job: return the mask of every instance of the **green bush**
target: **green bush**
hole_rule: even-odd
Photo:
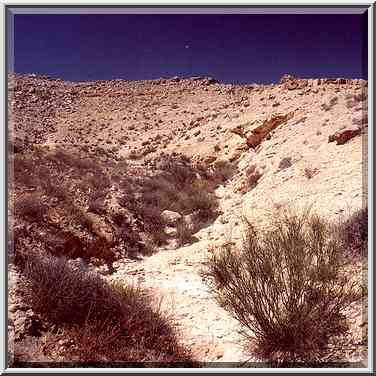
[[[277,217],[272,221],[270,229],[263,233],[259,231],[250,223],[245,220],[245,234],[242,248],[227,247],[220,252],[214,252],[204,273],[212,283],[213,291],[219,303],[229,311],[243,326],[245,336],[249,339],[256,339],[257,347],[260,356],[271,361],[296,361],[319,358],[326,347],[331,336],[338,334],[346,327],[342,311],[353,301],[358,298],[358,291],[342,271],[340,240],[332,235],[332,228],[322,219],[314,215],[286,213]]]

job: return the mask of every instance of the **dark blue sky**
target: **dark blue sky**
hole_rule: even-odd
[[[73,81],[112,79],[150,79],[175,76],[211,75],[223,82],[264,83],[277,82],[282,74],[289,73],[302,77],[333,77],[366,78],[367,15],[171,15],[120,15],[14,15],[14,71],[18,73],[38,73]]]

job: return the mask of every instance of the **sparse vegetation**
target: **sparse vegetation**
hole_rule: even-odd
[[[184,220],[178,224],[176,228],[177,232],[177,238],[180,246],[183,246],[191,241],[192,235],[194,229]]]
[[[343,243],[343,247],[347,255],[367,257],[368,237],[368,207],[365,207],[358,210],[353,213],[345,220],[338,226],[338,231],[341,237]]]
[[[332,98],[326,103],[322,103],[321,108],[325,111],[330,111],[338,102],[338,97],[336,96]]]
[[[178,344],[173,327],[158,308],[152,308],[146,300],[151,300],[140,289],[118,283],[111,285],[106,282],[96,272],[90,272],[84,264],[74,267],[64,258],[48,257],[41,258],[37,257],[29,258],[24,272],[30,281],[29,296],[33,309],[51,322],[63,327],[67,337],[72,341],[72,346],[66,349],[66,359],[77,359],[82,364],[99,363],[110,364],[114,362],[120,364],[146,362],[154,362],[172,366],[176,362],[181,365],[194,365],[189,353]]]
[[[220,182],[224,182],[231,178],[237,171],[236,165],[235,167],[234,164],[227,160],[219,160],[214,163],[214,175]]]
[[[33,194],[26,195],[17,200],[15,207],[15,214],[20,217],[23,218],[36,221],[43,221],[44,217],[47,212],[47,206],[43,203],[40,195],[31,193]]]
[[[9,355],[22,367],[45,366],[90,367],[193,367],[190,351],[202,362],[245,361],[248,357],[270,361],[271,366],[310,365],[329,361],[366,360],[368,317],[362,317],[368,293],[364,285],[367,273],[368,215],[366,207],[340,219],[346,201],[359,206],[362,192],[356,169],[361,167],[359,138],[339,149],[325,142],[325,136],[339,144],[368,130],[367,89],[364,80],[332,79],[301,80],[290,76],[288,85],[239,84],[208,86],[206,78],[167,79],[131,82],[126,80],[96,81],[77,84],[51,78],[15,74],[10,85],[9,115],[12,121],[8,142],[9,231],[7,248],[9,265],[9,340],[15,344]],[[315,215],[282,212],[294,200],[299,206],[305,199],[321,201],[323,212],[333,213],[334,225]],[[196,272],[200,265],[205,265],[204,278],[219,303],[231,313],[231,317],[209,297]],[[237,211],[255,211],[254,223],[244,220],[244,243],[239,238],[242,227]],[[273,207],[278,214],[267,224],[260,215]],[[239,322],[246,340],[247,350],[239,351]]]
[[[161,217],[162,211],[169,210],[184,215],[195,213],[195,218],[197,221],[197,228],[200,228],[200,224],[214,218],[217,214],[218,201],[213,192],[215,184],[212,184],[210,178],[210,172],[206,171],[204,167],[193,165],[189,159],[181,155],[165,155],[161,160],[156,162],[152,167],[154,172],[148,176],[141,177],[127,185],[128,190],[120,200],[120,205],[132,211],[144,224],[144,230],[153,238],[154,242],[157,247],[162,245],[166,242],[167,237],[164,231],[165,225]],[[129,189],[139,193],[139,199],[135,198],[133,193],[129,192]],[[184,238],[187,239],[187,228],[177,233],[185,233]]]
[[[307,167],[304,170],[304,174],[307,179],[311,179],[320,172],[318,170],[317,168],[313,168]]]
[[[346,327],[343,311],[352,302],[358,298],[358,291],[341,268],[342,264],[340,241],[334,236],[330,225],[316,215],[286,213],[274,219],[269,230],[262,232],[245,220],[245,236],[242,248],[236,250],[232,247],[227,247],[221,251],[214,252],[204,273],[212,282],[213,292],[219,303],[227,309],[243,326],[245,336],[250,340],[256,339],[259,355],[265,359],[273,361],[291,362],[319,360],[327,348],[328,342],[332,336],[343,333]]]

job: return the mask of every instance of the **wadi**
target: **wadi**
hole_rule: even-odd
[[[276,84],[224,84],[212,77],[176,77],[142,81],[121,80],[70,82],[45,76],[12,74],[8,78],[8,327],[9,358],[14,367],[36,365],[44,367],[199,367],[318,366],[363,367],[367,364],[368,296],[367,288],[368,260],[367,149],[368,110],[367,81],[359,79],[329,78],[302,79],[286,74]]]

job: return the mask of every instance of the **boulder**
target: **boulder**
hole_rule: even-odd
[[[169,225],[170,226],[175,226],[181,221],[182,217],[179,213],[167,210],[165,210],[161,213],[161,217],[165,224]]]
[[[332,142],[336,141],[337,145],[341,145],[344,144],[351,139],[361,134],[361,127],[357,127],[353,126],[355,127],[348,127],[337,131],[333,134],[329,136],[328,141],[328,142]]]

